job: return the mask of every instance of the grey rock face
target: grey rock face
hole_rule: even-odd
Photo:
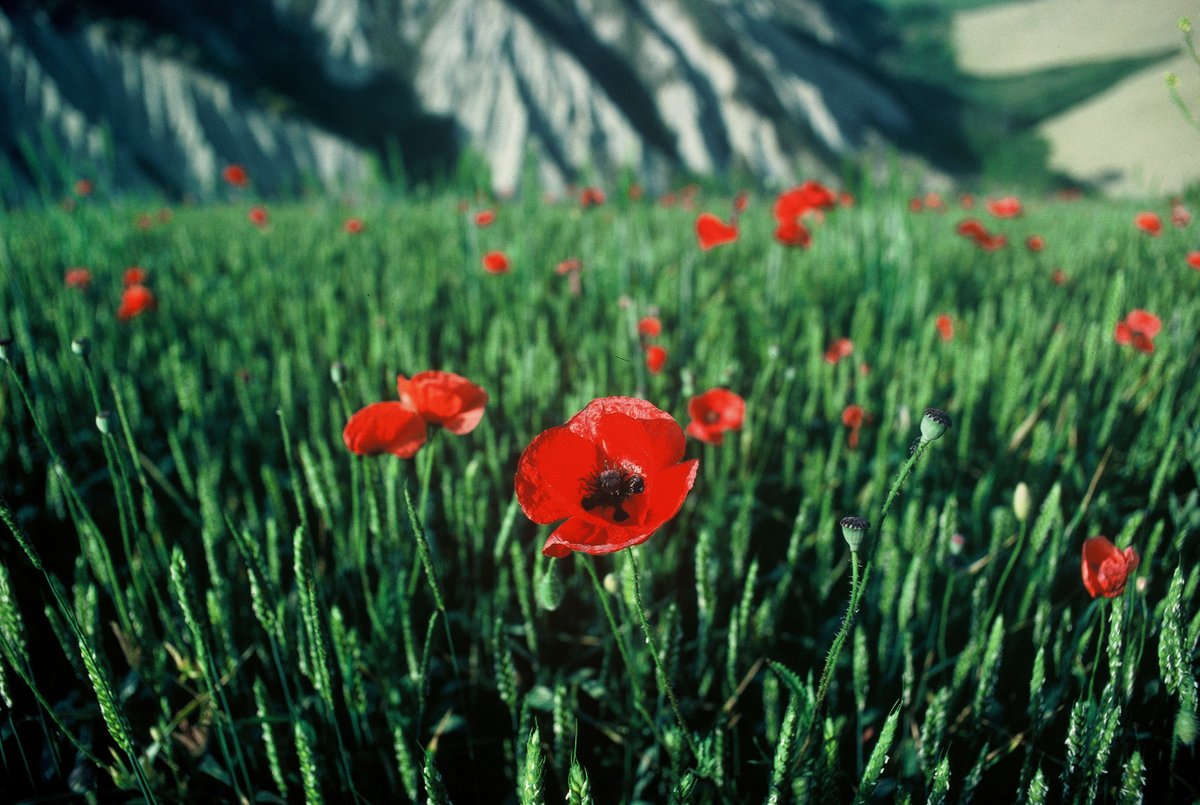
[[[329,189],[354,186],[370,172],[372,158],[398,149],[408,169],[424,177],[448,170],[463,147],[483,155],[497,190],[516,190],[531,159],[540,184],[552,191],[593,172],[601,178],[629,166],[654,187],[676,170],[705,173],[735,170],[776,183],[833,171],[843,156],[863,148],[912,138],[917,123],[902,97],[869,60],[875,44],[855,5],[800,0],[373,0],[158,0],[149,10],[128,2],[87,2],[65,21],[21,5],[0,15],[0,140],[16,184],[53,183],[104,164],[119,187],[159,187],[175,194],[210,195],[218,190],[220,168],[235,161],[246,166],[258,190],[269,192],[310,184]]]

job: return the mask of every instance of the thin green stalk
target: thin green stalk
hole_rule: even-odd
[[[1096,655],[1089,678],[1088,689],[1088,700],[1092,698],[1096,673],[1098,668],[1104,659],[1104,647],[1108,621],[1103,607],[1099,607],[1095,610],[1099,615],[1099,632],[1096,645]]]
[[[1016,563],[1024,544],[1028,530],[1026,523],[1022,522],[1018,540],[1012,552],[995,590],[991,604],[987,612],[987,616],[981,623],[990,624],[1000,603],[1002,591],[1007,580]]]

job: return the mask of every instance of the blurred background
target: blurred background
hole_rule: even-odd
[[[1183,0],[990,2],[979,0],[424,0],[0,0],[0,193],[7,204],[66,194],[83,178],[103,193],[150,193],[200,201],[221,191],[221,170],[233,162],[245,166],[256,193],[351,192],[381,180],[420,183],[471,175],[503,195],[535,183],[539,191],[560,192],[569,184],[635,178],[652,191],[698,176],[774,186],[811,176],[830,180],[854,171],[881,172],[898,163],[914,165],[932,188],[962,182],[1007,189],[1074,187],[1127,196],[1180,193],[1200,177],[1200,133],[1183,110],[1200,111],[1200,72],[1177,22],[1200,7]],[[1164,76],[1178,75],[1174,100]]]

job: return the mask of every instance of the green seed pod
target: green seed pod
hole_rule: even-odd
[[[851,551],[856,553],[860,546],[865,535],[870,528],[870,522],[864,518],[853,516],[843,517],[839,522],[843,536]]]
[[[933,407],[925,409],[920,425],[922,443],[927,443],[939,439],[952,425],[951,417],[944,411]]]
[[[565,590],[558,568],[559,562],[552,561],[544,571],[538,581],[536,588],[536,597],[539,605],[543,610],[554,611],[561,605]]]

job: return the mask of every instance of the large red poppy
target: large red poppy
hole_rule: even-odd
[[[1131,344],[1139,351],[1149,354],[1155,351],[1153,340],[1161,330],[1161,321],[1159,317],[1144,310],[1136,309],[1127,314],[1125,319],[1118,322],[1114,329],[1114,339],[1116,343],[1123,345]]]
[[[76,267],[67,270],[64,277],[67,287],[85,289],[90,285],[92,277],[89,269],[84,267]]]
[[[778,224],[788,219],[793,221],[813,211],[828,209],[834,207],[837,202],[837,197],[830,189],[813,180],[809,180],[797,187],[785,191],[778,196],[773,207],[773,214]]]
[[[1121,550],[1103,536],[1095,536],[1083,541],[1081,570],[1083,583],[1092,598],[1099,596],[1107,598],[1115,598],[1124,591],[1129,575],[1138,567],[1140,560],[1138,553],[1132,546]]]
[[[1146,233],[1154,237],[1158,237],[1161,233],[1162,229],[1162,223],[1160,218],[1156,213],[1150,212],[1141,212],[1135,216],[1134,221],[1136,227]]]
[[[145,285],[135,284],[124,289],[121,302],[117,312],[118,320],[127,321],[156,306],[156,300],[154,294]]]
[[[400,401],[373,403],[361,409],[350,418],[343,431],[343,441],[350,451],[359,455],[374,455],[387,452],[402,458],[411,458],[425,442],[429,425],[439,425],[457,435],[467,434],[480,423],[488,397],[485,390],[460,375],[442,371],[425,371],[408,378],[398,374],[397,383]]]
[[[691,398],[688,405],[688,412],[691,420],[686,429],[687,434],[705,443],[716,445],[722,445],[725,431],[740,430],[744,420],[745,410],[745,401],[741,396],[729,390],[721,388],[714,388]]]
[[[694,483],[699,460],[684,461],[685,433],[670,415],[642,399],[623,397],[596,398],[564,425],[547,429],[532,440],[519,459],[515,480],[516,497],[527,518],[543,525],[566,519],[547,539],[542,554],[562,559],[572,551],[603,555],[642,543],[678,512]]]
[[[720,245],[731,242],[736,241],[738,237],[738,229],[734,226],[721,221],[718,217],[710,213],[705,212],[698,216],[695,223],[695,230],[701,249],[706,251]]]

